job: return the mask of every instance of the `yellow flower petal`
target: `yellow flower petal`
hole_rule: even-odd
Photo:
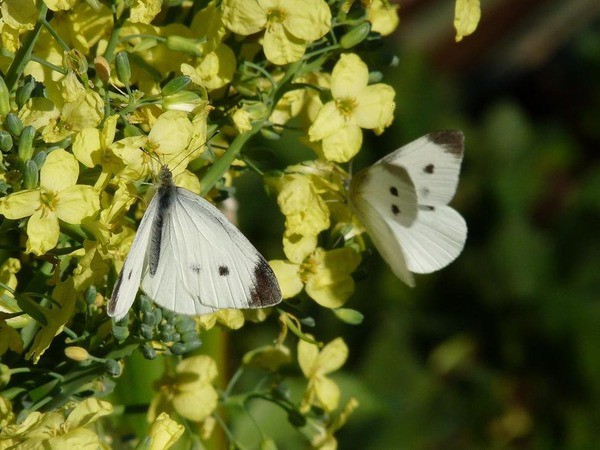
[[[329,308],[336,308],[342,306],[354,291],[354,282],[350,274],[357,268],[360,261],[360,255],[350,248],[342,248],[329,251],[321,249],[317,249],[313,257],[315,261],[315,265],[311,269],[312,273],[308,276],[305,285],[305,289],[307,294],[322,306]]]
[[[65,431],[73,430],[80,427],[84,427],[97,421],[101,417],[111,414],[113,411],[113,407],[111,403],[94,398],[89,398],[78,403],[69,415],[63,426]]]
[[[232,80],[236,67],[236,58],[232,49],[228,46],[222,43],[214,52],[207,54],[196,68],[202,82],[200,84],[210,90],[219,89]]]
[[[346,121],[338,109],[335,102],[332,101],[327,103],[321,107],[308,131],[310,141],[318,141],[337,132],[346,125]]]
[[[48,156],[40,172],[40,185],[44,191],[58,192],[68,187],[76,184],[79,173],[79,168],[78,163],[74,156],[62,149],[58,149],[51,152]]]
[[[185,359],[178,363],[176,370],[178,376],[181,380],[178,386],[181,391],[190,391],[198,388],[206,384],[209,384],[217,377],[218,373],[217,367],[215,361],[211,358],[205,355],[197,355]]]
[[[61,119],[68,124],[71,131],[78,131],[87,128],[92,128],[98,126],[103,118],[104,110],[104,101],[100,95],[94,91],[90,90],[86,90],[84,94],[79,96],[71,102],[65,103],[62,110]]]
[[[58,219],[54,213],[46,208],[37,211],[29,218],[27,228],[28,239],[26,247],[26,252],[38,255],[44,254],[56,246],[60,233]]]
[[[187,147],[192,136],[193,130],[192,124],[185,113],[181,111],[168,111],[159,116],[148,136],[149,141],[148,145],[156,152],[163,155],[168,155],[181,154]]]
[[[304,286],[299,274],[299,266],[291,262],[283,260],[271,260],[269,263],[275,274],[281,288],[282,296],[284,299],[293,297],[301,292]]]
[[[59,219],[72,224],[80,224],[83,219],[94,215],[100,208],[98,192],[92,186],[82,185],[75,185],[63,190],[57,195],[55,213]]]
[[[367,65],[355,54],[342,54],[333,69],[331,79],[331,90],[332,94],[335,99],[353,98],[359,92],[367,86],[369,74]]]
[[[309,255],[313,253],[317,246],[317,235],[303,235],[289,232],[286,230],[283,237],[283,247],[286,257],[292,262],[299,264],[303,262]]]
[[[243,35],[248,35],[256,33],[266,26],[267,18],[267,13],[260,7],[258,2],[243,0],[224,0],[221,6],[223,17],[223,21],[228,28],[235,33]]]
[[[287,10],[283,20],[283,24],[291,34],[300,39],[307,41],[313,41],[318,39],[325,35],[331,28],[331,11],[326,2],[322,0],[290,0],[282,4],[287,6]]]
[[[178,396],[173,399],[173,407],[180,415],[194,422],[200,422],[210,415],[215,409],[218,403],[218,395],[214,388],[210,385],[206,385],[198,389]]]
[[[129,20],[134,23],[139,23],[150,24],[152,21],[160,12],[163,2],[162,0],[137,0],[132,2],[132,7],[131,5]]]
[[[318,365],[320,374],[327,374],[340,369],[347,359],[349,351],[347,346],[343,339],[338,337],[323,347],[319,353],[316,363]]]
[[[303,340],[299,340],[298,345],[297,355],[299,365],[305,377],[309,378],[319,373],[316,364],[318,358],[319,352],[318,346],[310,343]]]
[[[168,414],[163,412],[155,420],[150,429],[149,434],[151,441],[149,450],[166,450],[176,443],[183,433],[185,429],[185,426],[179,424],[170,418]]]
[[[22,121],[24,126],[32,125],[37,131],[48,125],[52,120],[57,121],[60,117],[60,111],[50,99],[41,97],[33,97],[19,110],[18,116]]]
[[[40,195],[40,190],[36,189],[32,190],[19,191],[1,199],[0,200],[0,214],[4,215],[6,218],[14,220],[30,216],[41,206]]]
[[[36,7],[35,1],[31,0],[4,0],[0,6],[1,15],[4,22],[12,28],[19,30],[29,30],[33,29],[38,13]]]
[[[367,7],[367,17],[371,25],[371,30],[379,33],[383,36],[386,36],[392,33],[398,26],[399,22],[398,11],[399,5],[383,0],[373,0],[370,6]]]
[[[304,54],[306,50],[306,41],[298,38],[289,33],[281,23],[271,23],[267,29],[264,36],[263,48],[266,58],[272,63],[280,65],[291,63],[300,59]]]
[[[356,98],[358,105],[354,111],[357,124],[362,128],[371,129],[378,129],[382,130],[390,125],[393,120],[393,114],[395,107],[394,96],[395,98],[395,91],[391,86],[380,83],[362,89],[357,95]]]
[[[340,128],[337,132],[324,138],[322,142],[322,150],[323,154],[327,160],[335,162],[347,162],[357,154],[361,147],[363,138],[362,130],[355,123],[350,123],[345,126]]]
[[[76,0],[44,0],[44,2],[48,7],[49,9],[53,11],[57,11],[66,10],[72,7],[73,7],[76,2]]]
[[[456,35],[455,39],[457,43],[462,40],[464,36],[467,36],[473,33],[476,29],[480,19],[481,13],[480,4],[480,0],[456,0],[455,11],[454,26],[456,30]]]
[[[102,155],[101,132],[95,128],[85,128],[75,135],[72,147],[73,153],[81,163],[88,167],[93,167],[101,162]]]
[[[335,382],[325,377],[318,377],[315,381],[313,386],[317,399],[325,411],[330,412],[334,410],[338,407],[340,395],[339,388]]]
[[[230,329],[240,329],[244,325],[245,319],[244,314],[242,310],[234,309],[226,309],[222,310],[219,310],[215,313],[219,322],[220,323]]]

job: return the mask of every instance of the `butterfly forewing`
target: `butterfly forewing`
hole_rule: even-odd
[[[268,263],[236,227],[213,205],[190,191],[174,186],[169,168],[163,167],[160,174],[161,185],[145,213],[121,273],[114,288],[109,307],[109,314],[118,320],[124,316],[134,300],[141,280],[141,289],[159,305],[178,313],[196,315],[210,313],[223,308],[255,308],[275,305],[281,301],[281,292],[276,278]]]
[[[142,281],[142,290],[160,305],[177,312],[188,314],[202,314],[224,308],[254,308],[274,305],[282,299],[277,280],[269,265],[252,245],[223,215],[218,209],[203,199],[184,189],[177,188],[177,193],[163,222],[161,253],[155,274],[146,273]]]

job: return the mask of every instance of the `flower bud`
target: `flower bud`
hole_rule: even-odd
[[[97,56],[94,60],[94,65],[97,76],[105,83],[109,81],[111,73],[111,69],[109,64],[107,60],[102,56]]]
[[[0,75],[0,116],[6,116],[10,111],[10,93],[3,79]]]
[[[13,113],[7,113],[5,121],[6,127],[11,134],[15,137],[19,137],[23,129],[23,125],[21,121],[17,115]]]
[[[35,127],[29,125],[23,129],[19,137],[18,152],[18,156],[20,160],[24,162],[29,160],[32,158],[34,149],[33,142],[36,132]]]
[[[4,130],[0,130],[0,150],[4,152],[7,152],[11,150],[13,145],[13,140],[11,134]]]
[[[72,360],[80,362],[88,360],[90,356],[86,349],[78,346],[70,346],[65,348],[64,352],[67,357]]]
[[[104,364],[105,372],[114,377],[117,377],[121,375],[122,371],[121,365],[115,360],[113,359],[107,359]]]
[[[201,346],[201,341],[197,340],[199,341],[184,343],[178,342],[172,345],[170,348],[171,353],[175,355],[181,355],[187,353],[196,349]]]
[[[192,39],[179,36],[172,35],[167,37],[166,42],[166,46],[171,50],[179,51],[185,53],[189,54],[193,56],[202,56],[203,54],[201,47],[201,45],[205,43],[207,39]]]
[[[91,284],[86,290],[84,294],[84,298],[85,302],[88,306],[92,306],[95,302],[97,297],[97,290],[95,286]],[[35,160],[37,158],[34,158],[34,162]],[[37,154],[36,157],[38,156]]]
[[[38,186],[39,178],[39,170],[37,165],[34,161],[30,159],[25,162],[23,169],[23,179],[24,185],[26,189],[33,189]]]
[[[111,331],[111,332],[115,339],[119,342],[123,342],[129,335],[129,329],[127,326],[113,325]]]
[[[129,86],[130,81],[131,77],[131,69],[127,53],[122,51],[116,55],[115,62],[117,77],[125,86]]]
[[[371,71],[373,72],[369,72],[369,76],[368,81],[369,84],[372,84],[380,82],[383,78],[383,76],[382,72],[378,71]]]
[[[156,350],[154,348],[147,344],[146,344],[142,346],[142,353],[145,359],[152,360],[156,358],[157,354]]]
[[[341,47],[345,49],[351,48],[361,43],[368,35],[371,29],[370,23],[365,21],[359,24],[346,33],[341,37],[339,42]]]
[[[18,88],[16,94],[15,99],[18,106],[20,108],[28,102],[36,86],[36,82],[34,78],[29,74],[25,79],[24,84]]]
[[[187,87],[191,81],[191,78],[188,76],[181,76],[175,78],[167,83],[162,89],[162,95],[167,96],[175,94],[179,92]]]
[[[64,65],[69,69],[79,75],[87,73],[88,67],[88,62],[86,58],[80,51],[76,49],[72,49],[64,53]]]

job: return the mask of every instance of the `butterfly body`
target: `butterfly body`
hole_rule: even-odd
[[[369,233],[375,246],[396,275],[410,286],[414,285],[413,273],[428,273],[441,269],[454,260],[461,252],[466,241],[467,229],[464,219],[448,204],[455,194],[463,155],[464,137],[460,131],[442,131],[424,136],[391,153],[352,178],[349,187],[349,200],[355,212]]]
[[[281,292],[273,271],[263,257],[245,237],[216,207],[192,192],[174,185],[171,171],[164,165],[159,175],[160,184],[143,217],[122,270],[116,282],[107,312],[118,320],[126,314],[134,300],[139,287],[158,304],[177,313],[196,315],[211,313],[222,308],[255,308],[275,305],[281,301]]]

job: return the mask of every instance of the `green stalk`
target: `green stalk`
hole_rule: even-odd
[[[47,11],[47,6],[42,2],[37,3],[41,3],[37,22],[33,30],[28,33],[23,40],[22,46],[18,49],[5,77],[5,82],[9,90],[12,91],[21,75],[25,67],[30,60],[33,49],[39,37]]]

